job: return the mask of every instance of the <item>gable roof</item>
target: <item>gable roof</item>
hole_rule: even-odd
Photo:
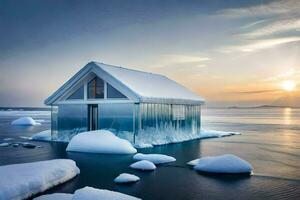
[[[188,89],[163,75],[139,71],[105,64],[96,62],[90,62],[83,68],[77,73],[51,96],[45,100],[45,105],[51,105],[74,84],[88,74],[92,72],[98,76],[109,82],[113,82],[121,92],[126,93],[130,99],[139,102],[158,103],[181,104],[204,104],[204,99],[199,96]]]

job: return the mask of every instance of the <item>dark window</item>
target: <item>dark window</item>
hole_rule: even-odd
[[[94,99],[97,98],[104,98],[104,81],[101,79],[97,77],[95,78],[88,83],[88,98]]]
[[[71,99],[84,99],[84,87],[82,86],[78,89],[67,98],[68,100]]]
[[[107,82],[107,98],[127,98],[126,96],[121,93],[116,89],[109,84]]]

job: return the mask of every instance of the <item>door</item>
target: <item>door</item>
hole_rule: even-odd
[[[89,131],[96,130],[98,129],[98,105],[89,105]]]

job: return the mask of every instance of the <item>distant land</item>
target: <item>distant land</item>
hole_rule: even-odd
[[[243,109],[252,108],[267,108],[265,109],[272,108],[300,108],[300,107],[292,106],[284,106],[268,105],[263,105],[259,106],[230,106],[225,108],[232,109],[241,109],[245,108]]]
[[[0,107],[0,111],[51,111],[51,108],[49,107]]]

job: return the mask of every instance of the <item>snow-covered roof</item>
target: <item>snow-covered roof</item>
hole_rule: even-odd
[[[67,85],[75,84],[76,80],[80,80],[81,76],[85,76],[90,72],[94,73],[105,80],[105,78],[110,79],[114,84],[118,84],[128,92],[133,94],[131,95],[137,98],[138,102],[158,103],[181,104],[204,104],[204,99],[199,96],[185,87],[170,79],[163,75],[140,71],[96,62],[90,62],[57,91],[51,96],[45,100],[45,104],[49,105],[53,103],[63,91],[70,87]]]

